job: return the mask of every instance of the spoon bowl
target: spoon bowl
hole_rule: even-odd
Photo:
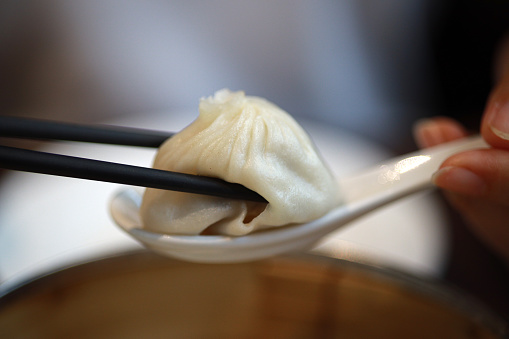
[[[115,194],[110,203],[110,212],[117,225],[148,248],[161,254],[189,261],[208,263],[222,263],[252,261],[285,253],[300,251],[311,248],[315,243],[329,233],[374,210],[409,195],[432,187],[431,176],[445,159],[454,154],[466,150],[488,147],[479,135],[426,149],[389,160],[354,176],[345,178],[339,180],[343,196],[343,203],[324,216],[308,223],[291,225],[261,231],[238,237],[215,235],[173,235],[157,233],[143,229],[139,213],[143,193],[135,188],[125,188]]]

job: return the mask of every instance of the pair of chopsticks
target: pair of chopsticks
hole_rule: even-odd
[[[227,198],[263,202],[267,201],[257,193],[248,189],[240,184],[230,183],[220,179],[167,171],[116,163],[55,154],[0,145],[0,168],[36,173],[138,186],[215,196]],[[50,121],[12,117],[0,116],[0,137],[48,140],[59,140],[157,148],[166,140],[174,134],[133,128],[103,126],[92,126],[72,124]]]

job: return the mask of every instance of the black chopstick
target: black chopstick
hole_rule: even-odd
[[[263,202],[267,201],[258,194],[239,184],[229,183],[220,179],[115,163],[35,151],[4,146],[0,146],[0,168],[36,173],[116,183],[215,196],[227,198]],[[32,119],[4,116],[0,116],[0,137],[52,140],[61,140],[131,146],[158,147],[175,133],[111,126],[91,126],[36,119]]]
[[[237,199],[261,202],[267,202],[263,197],[241,185],[214,178],[167,171],[95,160],[29,150],[5,146],[0,146],[0,168],[36,173],[91,180],[154,188],[207,195],[233,199]]]
[[[174,133],[156,131],[132,128],[108,126],[92,126],[59,122],[39,119],[31,119],[7,116],[0,116],[0,137],[48,140],[60,140],[84,142],[145,147],[159,147],[166,140],[171,137]]]

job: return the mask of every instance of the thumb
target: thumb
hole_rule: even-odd
[[[501,149],[509,149],[509,70],[500,79],[489,98],[484,114],[481,126],[481,133],[484,139],[493,147]]]

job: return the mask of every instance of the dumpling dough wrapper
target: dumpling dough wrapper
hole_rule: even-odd
[[[231,92],[227,89],[216,92],[213,97],[201,98],[199,106],[199,117],[187,127],[166,141],[160,148],[155,158],[153,167],[159,169],[220,178],[229,182],[238,183],[258,193],[267,200],[269,204],[220,198],[216,197],[148,188],[145,192],[140,211],[143,227],[148,230],[169,234],[193,235],[198,234],[217,234],[240,236],[255,231],[297,223],[304,223],[321,217],[340,203],[340,197],[338,183],[306,132],[290,115],[272,103],[262,98],[247,96],[242,92]]]

